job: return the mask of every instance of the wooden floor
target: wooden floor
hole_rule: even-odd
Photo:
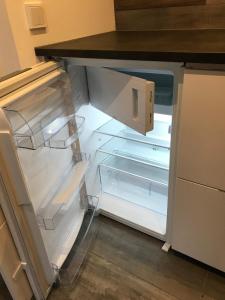
[[[100,300],[104,299],[109,300],[142,300],[146,299],[159,300],[173,300],[171,299],[190,300],[200,299],[207,300],[225,300],[225,276],[220,273],[209,269],[205,266],[172,251],[167,254],[161,251],[163,243],[158,240],[102,216],[98,218],[100,223],[97,235],[88,254],[79,277],[75,283],[66,287],[61,287],[53,290],[49,297],[49,300]]]
[[[104,217],[99,216],[99,225],[96,238],[93,242],[82,269],[78,278],[74,283],[68,286],[61,286],[57,289],[53,289],[48,300],[134,300],[143,300],[147,299],[156,300],[195,300],[199,299],[204,300],[225,300],[225,275],[215,271],[211,270],[205,266],[171,250],[168,254],[161,251],[163,243],[158,240]],[[11,299],[6,290],[6,288],[0,281],[0,300],[7,300]]]

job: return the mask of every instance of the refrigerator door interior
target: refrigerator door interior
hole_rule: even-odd
[[[13,157],[7,159],[7,166],[14,168],[14,173],[10,173],[9,177],[11,181],[17,178],[13,185],[18,189],[14,192],[17,196],[15,206],[18,206],[27,223],[28,229],[34,233],[33,240],[33,246],[27,245],[28,252],[33,253],[32,246],[37,250],[40,261],[38,266],[44,270],[45,274],[38,277],[49,282],[45,290],[46,294],[66,259],[79,236],[79,246],[83,249],[77,252],[76,271],[80,269],[77,262],[81,263],[84,252],[84,241],[93,220],[98,201],[96,197],[87,194],[85,184],[85,176],[89,166],[89,158],[85,153],[81,153],[78,138],[84,124],[84,118],[76,114],[71,95],[69,76],[62,70],[57,69],[35,80],[4,97],[2,103],[4,107],[3,118],[7,117],[7,137],[4,127],[1,133],[0,140],[3,142],[6,135],[8,143],[1,149],[4,154]],[[76,275],[73,273],[70,277]]]
[[[87,75],[90,101],[93,106],[119,121],[143,134],[153,129],[153,124],[154,90],[155,86],[153,81],[151,81],[133,76],[117,71],[105,68],[87,67]]]
[[[2,110],[0,110],[0,156],[1,162],[0,166],[1,180],[1,205],[3,209],[11,232],[18,250],[21,261],[27,262],[26,272],[36,297],[39,299],[47,294],[47,290],[54,280],[50,265],[44,247],[40,232],[35,220],[35,215],[31,203],[21,167],[8,123]]]

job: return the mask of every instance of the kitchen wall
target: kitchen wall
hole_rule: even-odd
[[[4,1],[0,1],[0,77],[13,71],[19,68],[19,60],[17,54],[13,37],[9,23],[9,21]]]
[[[113,0],[60,0],[44,0],[42,1],[48,25],[46,30],[41,30],[31,31],[28,29],[24,5],[25,0],[1,0],[1,5],[5,4],[5,11],[0,11],[0,22],[5,26],[1,26],[0,35],[0,39],[2,35],[1,31],[4,31],[5,37],[10,30],[14,45],[10,44],[6,45],[5,42],[1,42],[0,51],[0,57],[7,62],[4,73],[18,69],[18,64],[10,66],[10,61],[18,60],[20,69],[34,65],[37,61],[34,52],[34,47],[40,45],[58,42],[70,39],[77,38],[94,34],[115,30],[114,5]],[[3,18],[8,19],[8,22],[4,21]],[[35,1],[34,0],[30,0],[29,2]]]
[[[118,30],[152,30],[159,29],[163,30],[172,29],[206,29],[225,28],[225,0],[115,0],[116,26]]]

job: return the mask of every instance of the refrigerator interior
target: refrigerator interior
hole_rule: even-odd
[[[98,195],[100,200],[99,207],[102,213],[143,231],[163,239],[166,233],[168,197],[170,152],[173,104],[173,90],[174,86],[172,73],[160,71],[132,70],[120,69],[118,70],[134,76],[143,78],[154,81],[156,85],[155,98],[154,130],[147,133],[146,136],[141,134],[107,115],[95,108],[90,104],[84,104],[79,107],[77,113],[85,118],[85,124],[80,139],[80,143],[82,151],[92,158],[89,171],[86,177],[87,188],[90,194]]]
[[[144,231],[159,237],[163,239],[166,231],[169,177],[170,145],[171,139],[173,91],[173,74],[169,72],[155,71],[151,73],[141,70],[121,70],[135,76],[154,81],[156,85],[154,124],[154,131],[148,132],[145,136],[112,118],[94,107],[87,101],[84,90],[78,88],[86,76],[84,67],[71,66],[76,76],[70,78],[72,83],[72,98],[70,83],[66,74],[62,74],[60,78],[53,80],[9,105],[4,109],[11,124],[18,155],[34,211],[34,216],[40,229],[46,252],[53,269],[57,271],[68,264],[68,256],[76,240],[80,242],[80,250],[76,250],[77,256],[72,270],[76,273],[79,265],[83,258],[87,234],[90,230],[97,208],[103,213]],[[86,89],[88,86],[88,71],[87,73]]]

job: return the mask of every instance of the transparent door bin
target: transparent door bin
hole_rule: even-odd
[[[27,122],[18,112],[8,111],[9,115],[16,114],[18,115],[10,118],[11,120],[20,119],[23,121],[17,122],[21,125],[19,128],[15,129],[13,133],[17,148],[23,148],[35,150],[42,146],[45,146],[55,148],[66,148],[76,141],[80,133],[85,120],[84,117],[81,117],[74,114],[66,115],[59,109],[41,118],[37,121],[32,120]]]
[[[88,204],[80,230],[75,242],[71,250],[65,261],[59,271],[60,282],[64,285],[72,284],[78,276],[88,251],[97,233],[98,225],[98,208],[99,198],[97,197],[88,195],[86,201]]]
[[[67,212],[70,210],[71,206],[76,199],[82,185],[84,181],[85,175],[89,166],[89,159],[86,154],[78,153],[74,158],[77,162],[65,172],[64,176],[61,177],[59,182],[56,185],[57,187],[47,199],[39,208],[37,212],[37,218],[39,226],[40,226],[46,230],[52,230],[56,229],[62,218],[66,217]]]
[[[59,130],[51,137],[46,145],[47,145],[51,148],[56,148],[63,149],[67,148],[72,144],[77,141],[78,138],[82,131],[85,120],[85,118],[77,115],[70,115],[70,116],[58,118],[51,124],[50,124],[52,128],[57,127],[57,123],[61,125]]]
[[[113,157],[109,157],[102,162],[99,166],[102,186],[102,192],[107,193],[151,210],[163,215],[166,215],[167,211],[168,185],[168,171],[150,166],[142,165],[139,163],[121,158]]]
[[[99,152],[106,153],[119,157],[125,158],[131,160],[145,164],[169,170],[169,165],[170,153],[169,149],[163,148],[158,146],[154,146],[149,144],[145,144],[134,141],[121,138],[113,137],[106,143],[98,149]]]
[[[96,130],[96,132],[108,135],[142,143],[147,144],[153,145],[170,149],[171,136],[171,132],[172,116],[164,115],[154,114],[154,129],[146,134],[146,136],[139,133],[125,125],[114,119],[111,120],[104,124]]]

